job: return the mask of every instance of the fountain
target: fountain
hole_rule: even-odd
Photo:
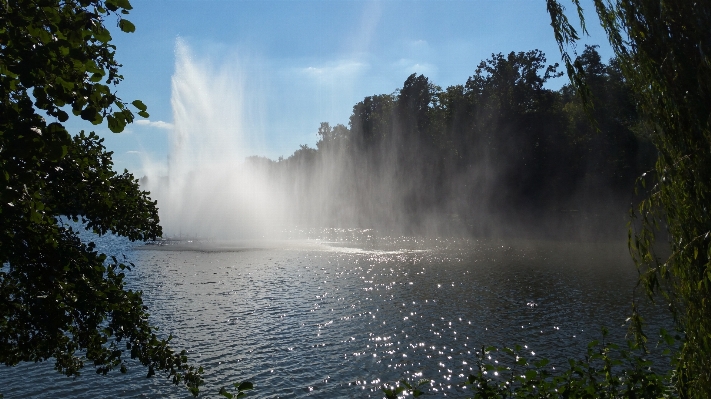
[[[167,176],[150,167],[142,183],[143,188],[151,192],[152,198],[158,200],[159,212],[165,236],[170,238],[239,239],[262,238],[284,224],[287,216],[283,195],[268,176],[268,165],[246,161],[246,157],[257,152],[260,132],[250,131],[245,122],[245,112],[244,77],[237,63],[225,63],[217,69],[207,60],[194,57],[188,45],[179,39],[176,44],[176,64],[172,82],[173,125],[167,167]]]

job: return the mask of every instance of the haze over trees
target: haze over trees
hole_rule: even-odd
[[[423,75],[411,74],[396,93],[368,96],[354,106],[348,125],[321,123],[316,149],[303,146],[289,157],[275,162],[263,160],[276,178],[289,186],[292,197],[302,201],[295,207],[301,223],[334,226],[355,226],[419,234],[473,234],[479,236],[521,236],[532,233],[568,237],[572,230],[582,238],[600,238],[610,233],[624,234],[627,211],[634,197],[632,188],[637,177],[652,167],[656,154],[637,112],[629,86],[616,59],[604,64],[594,46],[588,46],[576,60],[582,67],[592,91],[601,101],[592,113],[598,125],[592,124],[572,86],[556,91],[544,87],[548,80],[561,75],[557,64],[549,66],[541,50],[495,55],[482,62],[465,83],[442,89]]]

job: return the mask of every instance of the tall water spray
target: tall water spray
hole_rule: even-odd
[[[236,239],[261,238],[283,226],[287,215],[284,196],[268,176],[269,171],[255,163],[245,162],[245,157],[255,153],[261,134],[248,128],[246,111],[250,106],[245,102],[244,77],[235,63],[226,63],[220,68],[215,68],[209,61],[196,59],[186,44],[179,40],[176,44],[176,56],[175,73],[172,79],[172,92],[173,124],[166,174],[148,171],[142,185],[158,203],[161,224],[167,237],[186,238],[190,237]]]

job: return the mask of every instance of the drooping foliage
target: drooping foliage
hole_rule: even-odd
[[[8,367],[24,361],[55,360],[55,369],[69,376],[77,376],[86,362],[92,363],[100,374],[116,368],[126,371],[126,357],[135,358],[149,369],[149,375],[164,370],[176,383],[185,382],[194,394],[201,382],[200,370],[188,365],[185,353],[176,353],[169,345],[169,340],[157,338],[139,293],[125,288],[124,272],[132,266],[98,252],[95,243],[81,241],[78,229],[85,228],[97,234],[115,234],[133,240],[145,240],[161,236],[156,205],[129,172],[113,172],[111,156],[97,135],[81,133],[72,137],[63,125],[71,113],[96,125],[106,122],[112,132],[120,132],[134,117],[129,105],[116,96],[114,86],[122,80],[106,22],[114,20],[122,32],[134,32],[134,24],[123,18],[132,7],[127,0],[6,0],[0,2],[0,357]],[[140,101],[132,101],[138,114],[147,118],[146,107]]]
[[[641,282],[650,297],[660,292],[670,307],[685,338],[676,362],[677,386],[683,397],[711,397],[711,251],[711,215],[708,208],[711,197],[711,34],[711,3],[698,1],[598,0],[594,2],[597,15],[615,53],[621,74],[630,86],[645,126],[659,154],[654,169],[640,180],[639,187],[646,196],[634,212],[642,223],[633,224],[630,236],[630,249],[641,273]],[[601,103],[593,93],[582,64],[571,60],[569,53],[580,36],[566,16],[563,7],[557,0],[547,0],[556,38],[561,48],[574,88],[585,97],[589,109]],[[581,31],[585,33],[585,15],[578,0],[572,0],[581,21]],[[641,316],[635,313],[637,337],[643,342],[645,337],[641,329]]]

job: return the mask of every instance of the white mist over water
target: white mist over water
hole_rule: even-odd
[[[148,161],[146,177],[142,182],[142,187],[151,192],[151,197],[158,201],[159,213],[165,236],[176,238],[187,237],[241,239],[262,237],[283,226],[286,214],[284,195],[266,176],[268,172],[254,163],[245,162],[246,157],[258,152],[261,135],[248,121],[256,113],[249,110],[254,104],[244,100],[255,96],[245,93],[245,76],[240,73],[238,61],[223,63],[221,68],[215,68],[208,60],[195,58],[186,44],[179,39],[176,44],[176,65],[172,83],[173,126],[166,175],[165,168],[149,167],[152,162]]]

